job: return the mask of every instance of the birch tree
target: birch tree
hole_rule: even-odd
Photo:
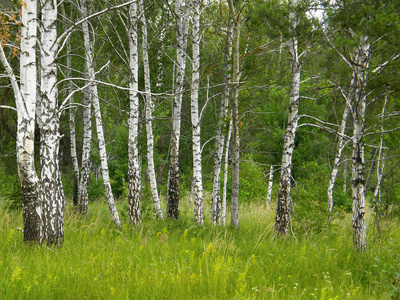
[[[141,185],[140,174],[139,158],[138,147],[138,136],[139,114],[138,83],[138,47],[137,43],[138,39],[137,34],[137,24],[138,20],[137,11],[137,4],[136,2],[129,5],[129,15],[130,21],[129,26],[129,43],[130,55],[129,59],[130,69],[130,89],[129,93],[130,101],[129,137],[128,144],[128,153],[129,157],[128,170],[128,188],[129,218],[131,223],[135,225],[141,225],[140,198]]]
[[[37,1],[31,0],[26,2],[21,7],[21,19],[20,84],[18,85],[17,79],[8,61],[3,48],[7,41],[3,39],[0,48],[0,59],[4,67],[11,82],[14,93],[17,113],[17,132],[16,149],[18,173],[21,182],[23,210],[24,236],[24,242],[42,242],[42,210],[41,183],[37,175],[35,167],[34,156],[35,113],[37,98],[37,76],[36,53],[37,25]]]
[[[232,182],[231,205],[231,227],[239,227],[239,166],[240,152],[239,125],[240,121],[239,116],[239,93],[240,71],[240,43],[241,21],[239,18],[239,14],[233,4],[233,0],[228,0],[229,9],[233,22],[233,31],[232,46],[233,52],[232,85],[232,96],[231,100],[232,106],[232,120],[233,118],[232,129],[233,142],[232,149]]]
[[[67,81],[66,94],[71,95],[69,99],[69,107],[70,105],[69,114],[70,143],[71,158],[73,167],[74,179],[73,202],[74,207],[78,207],[79,199],[79,195],[80,173],[78,159],[77,155],[76,136],[76,108],[74,107],[73,86],[72,81]],[[66,77],[69,78],[71,77],[72,63],[72,50],[70,38],[69,36],[66,41]],[[61,7],[63,16],[67,17],[66,16],[65,3],[63,2]],[[64,31],[66,31],[68,26],[64,22],[63,27]],[[81,156],[84,157],[84,154]]]
[[[92,138],[92,108],[91,110],[92,103],[93,91],[91,86],[90,86],[84,90],[83,127],[83,142],[82,147],[81,170],[78,192],[78,212],[82,214],[86,214],[88,209],[88,196],[89,180],[92,166],[90,154]],[[85,72],[88,80],[94,79],[93,54],[93,45],[91,41],[88,20],[82,23],[85,52]],[[81,3],[81,13],[85,18],[87,15],[87,3],[83,0]]]
[[[88,21],[84,20],[82,23],[82,27],[84,35],[84,44],[86,56],[85,63],[88,80],[93,82],[88,88],[89,90],[88,94],[93,105],[96,123],[96,127],[101,165],[103,181],[110,213],[112,221],[118,226],[121,226],[112,191],[109,174],[106,145],[104,135],[103,125],[99,99],[97,85],[94,81],[95,79],[93,46],[93,37],[91,39]],[[87,10],[88,4],[86,0],[82,0],[81,5],[82,13],[85,18],[88,14]],[[90,132],[88,130],[86,138],[86,148],[89,144]],[[86,173],[81,176],[81,180],[87,180],[90,173]],[[90,117],[86,114],[86,120],[88,123]],[[80,199],[81,202],[86,201],[87,197]],[[79,205],[87,206],[87,203],[80,203]],[[86,113],[90,113],[89,107]],[[90,155],[87,151],[86,155]],[[89,162],[86,159],[85,163]],[[91,107],[88,103],[87,106]],[[89,126],[89,123],[85,124]],[[89,167],[89,166],[85,165],[85,167]]]
[[[366,251],[366,237],[365,214],[365,186],[366,182],[364,172],[364,166],[365,162],[364,157],[364,141],[365,119],[366,102],[367,98],[366,91],[367,69],[369,64],[370,48],[369,38],[365,36],[361,36],[359,48],[358,46],[355,59],[355,67],[356,79],[354,83],[355,85],[355,94],[351,102],[353,115],[353,133],[352,142],[353,146],[352,167],[352,187],[353,209],[352,217],[353,235],[353,246],[359,251]]]
[[[43,202],[43,234],[42,239],[49,244],[59,245],[63,242],[64,238],[63,207],[64,200],[61,185],[58,155],[59,149],[59,144],[61,137],[59,130],[58,94],[57,77],[57,53],[58,49],[57,30],[57,11],[58,5],[56,0],[41,0],[41,24],[40,28],[41,32],[40,38],[41,78],[41,95],[40,130],[40,152],[41,174],[42,189],[40,195]]]
[[[219,224],[221,219],[221,188],[220,175],[223,157],[225,139],[226,123],[228,115],[228,110],[230,91],[230,78],[231,80],[230,71],[232,66],[230,62],[231,59],[232,49],[231,39],[232,35],[232,22],[229,20],[227,30],[224,57],[224,61],[223,78],[224,82],[223,91],[221,95],[221,101],[220,110],[217,128],[215,149],[214,156],[213,177],[212,196],[210,208],[210,222],[213,224]]]
[[[296,30],[298,17],[295,11],[297,0],[290,0],[289,24],[289,29],[290,37],[288,43],[290,58],[291,75],[290,84],[290,97],[288,123],[285,135],[282,158],[280,180],[279,184],[277,208],[275,223],[275,230],[278,235],[285,235],[287,232],[291,218],[290,213],[291,195],[290,197],[291,183],[292,161],[294,146],[295,136],[298,126],[299,115],[298,117],[299,96],[300,84],[301,64],[299,60],[298,41]]]
[[[350,110],[346,100],[346,102],[340,126],[338,132],[338,139],[336,152],[334,164],[332,169],[329,183],[327,192],[328,200],[328,212],[332,211],[334,201],[333,200],[333,191],[338,171],[341,158],[341,155],[344,148],[344,135],[347,121]]]
[[[183,91],[186,66],[186,55],[187,41],[189,22],[189,17],[187,3],[181,0],[176,0],[175,3],[176,28],[177,50],[175,89],[175,95],[173,101],[172,124],[172,132],[170,145],[169,172],[168,176],[167,207],[167,217],[169,218],[178,219],[179,215],[179,146],[181,122],[181,114]]]
[[[229,163],[229,151],[231,138],[232,134],[233,120],[232,117],[229,124],[229,127],[225,145],[224,168],[224,172],[223,191],[221,205],[221,223],[224,227],[226,224],[226,215],[227,211],[226,207],[227,193],[227,185],[229,166],[228,161]]]
[[[154,106],[151,93],[150,68],[149,58],[148,51],[148,44],[147,23],[145,13],[143,0],[140,0],[139,3],[140,15],[140,19],[142,27],[142,42],[143,60],[144,70],[145,92],[145,111],[146,123],[147,145],[147,161],[149,176],[154,208],[156,213],[156,217],[163,220],[163,216],[160,204],[159,193],[158,195],[156,176],[154,162],[154,138],[152,120],[153,122],[153,114]]]
[[[201,131],[199,113],[198,95],[200,75],[200,9],[201,1],[195,0],[191,1],[191,5],[193,16],[192,41],[192,49],[193,53],[192,64],[191,105],[192,136],[193,156],[193,169],[194,203],[194,222],[196,223],[203,224],[203,195],[202,172],[202,166],[200,133]]]

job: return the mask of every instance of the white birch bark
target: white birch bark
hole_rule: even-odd
[[[233,4],[233,0],[229,0],[229,4],[230,14],[233,20],[234,25],[232,46],[233,50],[232,91],[232,117],[233,121],[232,132],[233,139],[232,152],[232,181],[231,204],[231,227],[239,227],[239,162],[240,156],[239,121],[239,107],[238,107],[240,72],[240,38],[241,24],[238,18],[238,15]]]
[[[353,124],[353,135],[352,139],[353,143],[352,172],[352,187],[353,209],[352,217],[353,237],[353,247],[359,251],[366,251],[366,236],[365,213],[365,186],[366,182],[364,172],[364,133],[365,123],[366,93],[365,88],[366,86],[367,74],[366,74],[369,62],[369,51],[370,45],[368,41],[368,37],[362,36],[356,55],[356,60],[357,64],[355,67],[356,76],[357,76],[355,91],[355,96],[352,100]]]
[[[193,54],[192,63],[192,73],[191,96],[191,110],[192,132],[193,162],[194,199],[194,222],[200,224],[204,224],[203,209],[203,194],[202,173],[202,169],[201,162],[202,164],[201,151],[201,129],[199,115],[198,95],[200,75],[200,0],[191,1],[191,6],[193,15],[192,40],[192,50]]]
[[[92,114],[90,97],[90,93],[86,90],[84,93],[83,124],[83,142],[82,147],[81,170],[81,174],[80,174],[78,191],[77,208],[78,213],[86,214],[88,209],[88,195],[89,181],[91,170],[91,159],[90,155],[92,135]]]
[[[338,133],[339,134],[338,139],[336,154],[334,164],[332,169],[329,183],[327,192],[328,202],[327,201],[328,209],[327,207],[328,212],[331,212],[333,207],[333,191],[338,171],[341,158],[341,156],[344,146],[344,142],[343,144],[344,139],[343,136],[345,132],[346,126],[347,121],[350,110],[346,100],[346,103]]]
[[[155,212],[158,219],[163,219],[163,216],[160,204],[159,193],[158,195],[156,176],[154,162],[154,138],[152,122],[153,118],[153,114],[154,106],[151,93],[150,68],[148,53],[148,45],[147,22],[145,16],[145,12],[144,7],[143,0],[139,0],[139,5],[140,17],[142,28],[142,40],[143,60],[144,70],[145,92],[145,111],[146,123],[147,145],[147,160],[150,184]]]
[[[64,241],[63,214],[63,204],[64,202],[60,177],[59,159],[58,157],[60,136],[59,129],[58,104],[57,65],[56,61],[58,48],[57,33],[57,0],[41,0],[41,35],[40,46],[41,54],[41,112],[39,125],[41,123],[40,134],[40,142],[41,173],[42,191],[41,196],[43,200],[43,242],[45,241],[49,244],[59,245]]]
[[[267,198],[267,206],[269,206],[271,201],[272,192],[273,182],[273,174],[274,170],[272,165],[270,166],[269,177],[268,185]]]
[[[220,175],[222,163],[225,139],[226,121],[228,109],[230,90],[230,73],[231,67],[230,60],[232,52],[231,40],[232,30],[231,22],[229,22],[228,26],[224,57],[224,67],[223,74],[225,83],[221,97],[221,103],[218,123],[217,127],[215,152],[214,155],[213,178],[213,186],[211,203],[210,208],[210,220],[211,224],[219,224],[221,221],[221,188]]]
[[[173,101],[172,131],[171,140],[168,183],[167,200],[167,217],[169,218],[178,219],[179,215],[179,148],[181,119],[181,112],[183,92],[185,72],[186,68],[186,53],[189,22],[188,8],[184,4],[182,0],[175,0],[175,10],[177,18],[177,71],[175,85],[175,95]]]
[[[34,158],[35,113],[37,98],[37,66],[36,61],[37,23],[37,0],[33,1],[26,1],[26,6],[22,5],[21,10],[21,22],[22,20],[21,36],[20,77],[21,95],[16,89],[16,81],[13,85],[14,91],[16,98],[21,97],[16,102],[18,113],[18,126],[16,147],[19,178],[21,182],[23,206],[24,234],[24,241],[33,241],[40,242],[42,239],[42,216],[43,204],[39,196],[41,186],[36,172]]]
[[[288,47],[289,48],[291,71],[290,102],[289,107],[288,126],[285,135],[281,167],[281,171],[279,187],[277,209],[275,223],[275,230],[278,235],[285,235],[287,232],[291,218],[290,213],[291,195],[290,197],[291,183],[292,159],[294,148],[295,135],[298,127],[298,113],[299,97],[300,83],[301,65],[299,61],[298,46],[298,41],[296,33],[297,21],[297,17],[293,8],[289,13],[290,30],[291,34]],[[290,3],[294,7],[297,3],[297,0],[291,0]]]
[[[129,135],[128,142],[128,154],[129,158],[128,169],[128,190],[129,216],[130,222],[134,225],[141,225],[140,198],[141,185],[140,174],[139,158],[138,147],[138,136],[139,114],[138,82],[138,47],[137,24],[138,20],[137,11],[138,11],[136,2],[129,5],[129,15],[130,19],[129,30],[129,39],[130,57],[129,61],[130,67],[130,92],[129,90],[130,104]]]
[[[18,172],[20,180],[22,192],[24,232],[24,242],[41,242],[42,238],[42,204],[40,200],[40,183],[35,169],[34,156],[35,108],[36,110],[37,92],[36,83],[37,79],[36,58],[36,52],[35,48],[37,35],[37,1],[29,0],[21,9],[21,34],[20,75],[20,86],[19,86],[15,75],[5,55],[2,45],[0,45],[0,60],[4,67],[11,82],[15,98],[17,113],[17,132],[16,149]]]
[[[93,96],[92,87],[90,86],[84,90],[83,126],[83,140],[82,151],[81,172],[78,191],[78,204],[77,211],[82,214],[86,214],[88,210],[88,195],[89,181],[91,170],[91,159],[90,155],[92,136],[92,117],[91,100]],[[93,57],[93,46],[91,42],[88,21],[82,23],[85,52],[85,72],[88,80],[94,79]],[[81,12],[84,17],[88,14],[86,4],[84,0],[81,3]]]
[[[224,168],[224,172],[223,191],[221,205],[221,222],[222,226],[226,226],[226,216],[227,212],[226,208],[227,190],[227,185],[229,166],[229,150],[232,133],[233,122],[232,117],[229,124],[228,134],[227,135],[225,147]]]
[[[88,87],[91,100],[93,105],[96,123],[96,128],[98,140],[102,172],[103,182],[109,209],[112,221],[118,226],[121,226],[112,191],[110,182],[107,158],[107,154],[104,135],[101,112],[97,88],[97,84],[94,83]],[[93,48],[93,41],[90,36],[88,21],[82,22],[82,27],[84,34],[84,43],[86,55],[86,68],[88,79],[95,80],[95,78]],[[85,0],[82,0],[82,12],[84,16],[88,16],[87,8],[87,4]],[[83,173],[80,177],[84,177]]]

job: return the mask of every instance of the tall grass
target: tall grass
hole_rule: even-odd
[[[102,203],[93,203],[86,217],[76,216],[70,207],[66,210],[65,223],[65,242],[62,248],[52,248],[23,244],[22,233],[16,229],[22,226],[21,213],[0,207],[0,299],[191,299],[196,298],[213,299],[385,299],[398,296],[400,264],[399,257],[399,241],[400,231],[397,223],[391,223],[392,229],[385,234],[386,238],[378,240],[370,238],[368,251],[362,255],[353,251],[349,219],[345,217],[325,231],[283,239],[274,236],[274,212],[260,202],[241,206],[240,228],[236,229],[207,225],[201,227],[192,224],[190,207],[183,205],[180,220],[163,222],[150,218],[145,219],[141,228],[132,228],[126,221],[122,229],[116,229],[109,220],[107,206]],[[119,209],[125,210],[120,204]]]

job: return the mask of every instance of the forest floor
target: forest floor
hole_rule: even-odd
[[[67,207],[65,215],[65,242],[61,248],[43,247],[23,243],[23,234],[17,229],[22,227],[21,211],[10,210],[0,205],[0,299],[233,299],[400,299],[400,229],[398,221],[385,221],[379,238],[369,227],[368,252],[361,254],[353,251],[350,218],[347,214],[339,220],[335,220],[328,229],[300,234],[283,239],[274,236],[274,210],[261,203],[242,205],[240,212],[240,228],[234,228],[209,225],[208,216],[203,227],[193,225],[191,209],[186,200],[181,206],[181,215],[178,221],[159,221],[154,218],[149,205],[144,211],[142,227],[133,229],[127,222],[126,203],[119,203],[119,210],[124,224],[122,229],[115,228],[109,220],[107,205],[103,202],[91,203],[87,217],[77,216],[71,206]]]

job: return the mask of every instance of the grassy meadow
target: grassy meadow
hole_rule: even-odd
[[[62,248],[52,248],[23,244],[23,234],[16,228],[22,228],[21,211],[7,209],[3,204],[0,208],[0,299],[253,299],[399,299],[400,259],[400,228],[395,221],[385,223],[380,237],[373,233],[372,217],[369,224],[368,251],[362,254],[353,251],[349,216],[344,214],[333,221],[329,228],[317,233],[310,231],[283,239],[274,237],[274,210],[261,203],[246,204],[241,206],[240,227],[235,229],[209,225],[208,218],[203,227],[193,225],[190,206],[183,200],[181,206],[181,218],[177,221],[157,221],[149,211],[144,213],[142,227],[133,229],[127,224],[126,203],[118,204],[124,223],[122,230],[115,228],[109,220],[107,205],[99,202],[91,203],[87,217],[76,216],[71,207],[67,207],[65,214],[65,241]]]

